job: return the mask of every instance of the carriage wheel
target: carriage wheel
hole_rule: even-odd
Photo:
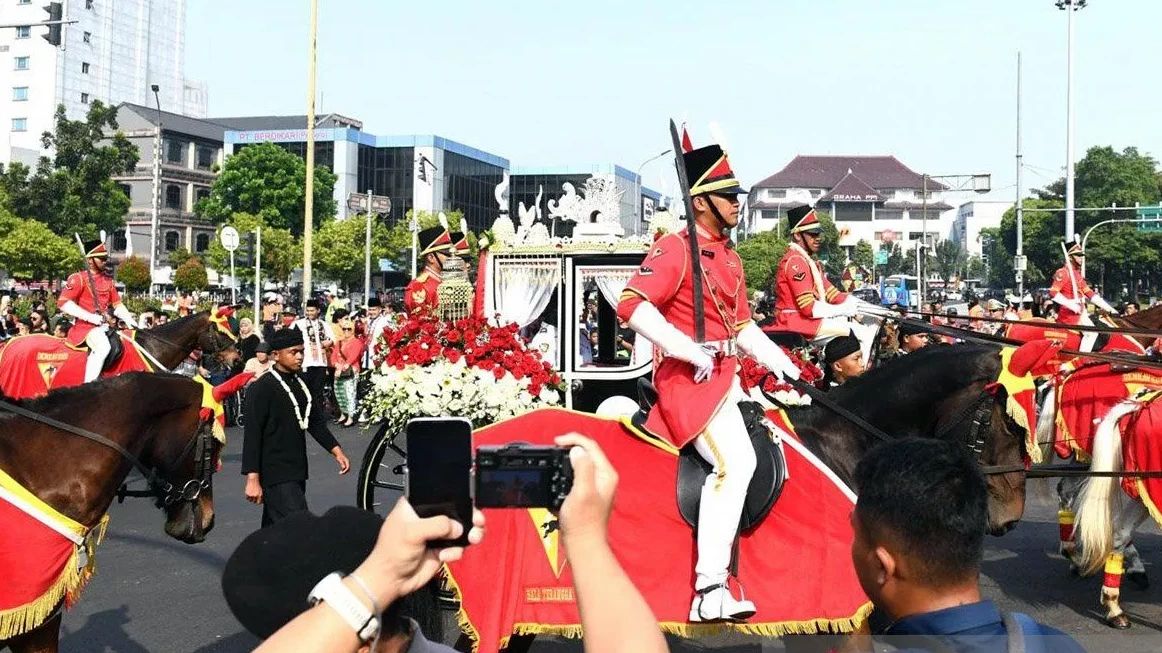
[[[396,444],[397,433],[388,433],[388,425],[386,421],[376,432],[366,451],[361,465],[357,486],[357,504],[360,508],[373,511],[384,517],[404,488],[403,478],[406,460],[406,451]]]

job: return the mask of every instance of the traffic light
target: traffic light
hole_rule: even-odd
[[[48,25],[48,33],[42,37],[54,46],[60,46],[62,42],[62,29],[63,25],[59,22],[63,20],[63,7],[61,2],[52,2],[42,8],[48,13],[48,22],[58,21],[52,24]]]

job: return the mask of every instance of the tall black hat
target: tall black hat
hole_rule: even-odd
[[[822,231],[822,226],[818,219],[815,211],[810,205],[802,205],[787,210],[788,228],[788,233],[792,234],[812,231]]]
[[[430,253],[449,250],[452,246],[452,239],[447,229],[441,226],[425,228],[418,233],[419,256],[421,257]]]
[[[84,253],[85,258],[108,258],[108,252],[103,241],[99,240],[88,240],[83,243]]]
[[[746,194],[746,190],[742,189],[730,166],[727,154],[719,145],[714,144],[683,153],[685,167],[691,196],[706,194],[733,195]]]

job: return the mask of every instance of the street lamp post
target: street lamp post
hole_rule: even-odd
[[[1067,101],[1066,165],[1065,187],[1066,199],[1065,240],[1071,239],[1074,234],[1074,206],[1075,202],[1074,179],[1074,144],[1073,139],[1074,121],[1072,79],[1073,57],[1074,12],[1086,7],[1089,0],[1056,0],[1055,4],[1058,9],[1066,11],[1067,17]]]
[[[949,175],[931,175],[924,173],[922,177],[922,232],[916,246],[917,311],[925,296],[924,290],[925,286],[921,262],[922,250],[926,246],[927,236],[926,227],[927,215],[928,181],[932,179],[949,181],[953,186],[946,186],[944,190],[955,192],[970,190],[977,193],[988,193],[991,189],[991,174]]]
[[[652,157],[643,162],[637,169],[637,190],[635,197],[636,207],[634,211],[635,221],[635,236],[639,233],[644,226],[643,223],[644,217],[641,194],[642,194],[642,178],[641,173],[645,166],[653,161],[658,159],[671,153],[671,150],[667,149]]]
[[[157,109],[157,117],[155,129],[153,153],[153,189],[150,238],[151,243],[149,260],[150,280],[150,295],[155,296],[155,277],[157,265],[159,217],[161,198],[161,160],[162,138],[162,117],[159,93],[159,85],[152,84],[151,89],[155,98]]]

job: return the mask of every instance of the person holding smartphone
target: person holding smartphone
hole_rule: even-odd
[[[398,502],[374,536],[367,535],[367,523],[376,524],[378,516],[347,507],[335,508],[322,518],[304,514],[246,538],[231,557],[223,574],[223,589],[232,611],[249,631],[268,638],[256,651],[267,653],[442,651],[452,650],[428,641],[410,618],[391,618],[393,605],[427,584],[444,564],[462,558],[465,547],[432,548],[433,542],[455,540],[477,545],[485,535],[484,515],[474,510],[471,527],[466,536],[461,523],[441,515],[421,519],[405,497]],[[669,650],[651,609],[618,562],[608,544],[608,524],[618,481],[617,473],[594,440],[576,434],[557,437],[556,445],[568,447],[575,480],[560,511],[561,533],[571,565],[583,630],[583,647],[587,653],[662,653]],[[281,562],[288,554],[305,564],[318,561],[352,570],[340,579],[319,588],[330,567],[302,573],[302,564],[292,569]],[[324,597],[303,613],[306,594],[333,596],[331,604]],[[378,614],[376,628],[365,628],[362,620]],[[347,536],[357,529],[362,534]]]
[[[304,344],[300,332],[294,328],[276,331],[270,342],[274,368],[250,385],[246,394],[242,473],[246,476],[245,495],[248,501],[263,506],[262,526],[266,527],[286,517],[293,512],[307,509],[305,483],[308,476],[305,436],[308,432],[325,449],[335,457],[341,475],[348,472],[350,464],[342,449],[328,428],[320,401],[316,401],[299,372],[303,363]]]

